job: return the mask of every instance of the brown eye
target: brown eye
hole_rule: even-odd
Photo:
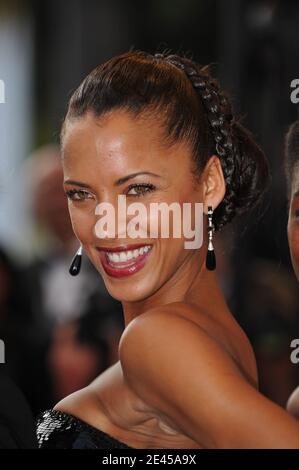
[[[86,199],[91,198],[92,196],[91,194],[84,190],[77,190],[74,189],[66,191],[66,194],[69,199],[75,201],[82,201]]]
[[[151,184],[137,184],[133,185],[130,185],[129,188],[128,195],[137,196],[137,197],[153,191],[155,188],[155,186]],[[129,193],[132,189],[134,192]]]

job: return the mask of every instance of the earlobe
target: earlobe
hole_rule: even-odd
[[[212,155],[206,165],[203,175],[204,179],[203,184],[203,191],[204,211],[206,214],[208,210],[208,206],[212,206],[214,210],[219,205],[224,197],[226,190],[226,186],[221,164],[219,157],[215,155]]]

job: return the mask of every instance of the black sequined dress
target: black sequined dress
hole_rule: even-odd
[[[37,417],[37,436],[39,448],[58,449],[128,449],[132,448],[114,438],[108,434],[88,424],[76,417],[58,410],[46,410]]]

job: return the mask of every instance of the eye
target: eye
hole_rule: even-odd
[[[65,191],[67,198],[74,201],[82,201],[93,197],[90,193],[85,190],[79,189],[80,190],[74,189],[69,190]]]
[[[295,218],[299,219],[299,209],[296,209],[294,212],[294,214]]]
[[[129,186],[128,192],[127,194],[129,195],[136,196],[138,197],[150,192],[154,191],[155,187],[155,186],[149,183],[142,183],[140,184],[133,184]],[[133,192],[130,193],[131,189],[133,191],[135,191],[135,193]]]

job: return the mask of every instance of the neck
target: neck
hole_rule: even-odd
[[[194,253],[194,256],[183,264],[171,279],[170,279],[157,291],[149,297],[140,301],[132,302],[122,302],[124,317],[125,327],[135,318],[145,312],[152,309],[156,309],[170,303],[181,302],[191,304],[207,313],[214,312],[221,307],[227,309],[226,303],[220,287],[216,271],[208,271],[205,266],[205,261],[200,253]]]

